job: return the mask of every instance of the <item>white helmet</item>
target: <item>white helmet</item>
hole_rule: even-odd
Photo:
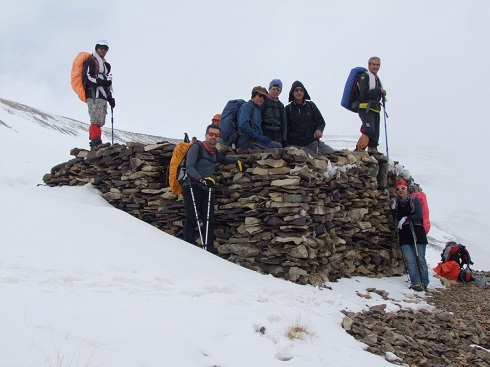
[[[96,49],[100,46],[104,46],[109,47],[108,41],[104,39],[99,39],[96,44],[95,49]]]

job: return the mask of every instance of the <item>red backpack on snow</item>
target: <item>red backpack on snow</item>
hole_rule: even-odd
[[[470,265],[474,264],[468,251],[464,245],[458,244],[453,241],[449,241],[446,245],[441,255],[442,263],[456,262],[460,267],[460,271],[458,279],[462,282],[466,282],[473,281],[472,271]]]

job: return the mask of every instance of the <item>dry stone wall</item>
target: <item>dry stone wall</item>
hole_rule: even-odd
[[[385,156],[345,150],[312,159],[301,150],[292,147],[266,151],[227,152],[227,154],[242,159],[248,167],[245,173],[239,173],[233,165],[216,167],[216,176],[218,183],[215,189],[216,240],[215,244],[220,256],[248,268],[298,283],[320,286],[326,281],[357,275],[370,276],[384,276],[401,275],[404,269],[401,253],[396,247],[394,222],[391,217],[389,195],[385,189],[387,185],[387,161]],[[184,208],[182,199],[173,195],[168,185],[168,167],[175,144],[163,142],[150,145],[136,143],[105,145],[92,152],[75,148],[69,153],[76,158],[52,168],[51,172],[43,176],[43,181],[50,186],[93,184],[112,205],[174,236],[181,237],[184,217]]]

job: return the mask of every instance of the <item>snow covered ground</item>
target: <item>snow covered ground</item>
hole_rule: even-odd
[[[0,226],[0,365],[5,367],[68,366],[116,366],[120,367],[151,366],[219,367],[282,366],[297,367],[354,366],[375,367],[392,365],[382,358],[364,351],[365,346],[343,331],[341,310],[360,311],[375,304],[388,303],[387,310],[397,310],[401,307],[427,307],[424,303],[406,302],[421,295],[408,290],[407,277],[373,279],[360,277],[327,284],[332,290],[298,285],[244,269],[172,237],[112,207],[91,186],[50,188],[42,185],[42,177],[53,166],[72,158],[67,154],[72,147],[87,147],[87,137],[65,135],[0,110]],[[427,255],[431,268],[439,262],[440,243],[453,238],[468,245],[477,269],[490,270],[490,250],[484,241],[489,222],[483,214],[484,203],[477,195],[477,185],[465,181],[466,162],[452,157],[451,164],[440,164],[446,160],[444,151],[432,146],[419,147],[419,155],[399,143],[394,158],[406,166],[428,194],[435,246],[431,246]],[[333,137],[328,143],[337,148],[354,147],[357,137]],[[369,287],[387,291],[391,300],[387,302],[374,292],[369,300],[358,296],[357,292],[364,294]],[[291,339],[286,336],[289,328],[301,324],[307,332]],[[438,279],[431,278],[431,287],[440,286]],[[465,196],[457,188],[464,187]]]

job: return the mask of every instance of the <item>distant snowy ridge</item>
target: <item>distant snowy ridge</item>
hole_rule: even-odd
[[[0,98],[0,108],[11,114],[33,122],[45,128],[57,131],[63,134],[75,136],[87,136],[88,143],[88,134],[89,124],[65,117],[45,112],[35,108],[16,102]],[[145,144],[153,144],[159,141],[165,140],[171,142],[177,142],[180,140],[138,133],[129,132],[117,129],[114,129],[114,142],[122,143],[131,142],[139,142]],[[106,120],[106,125],[103,134],[106,142],[111,140],[111,117],[109,113]],[[10,128],[14,128],[6,121],[0,120],[0,124]]]

